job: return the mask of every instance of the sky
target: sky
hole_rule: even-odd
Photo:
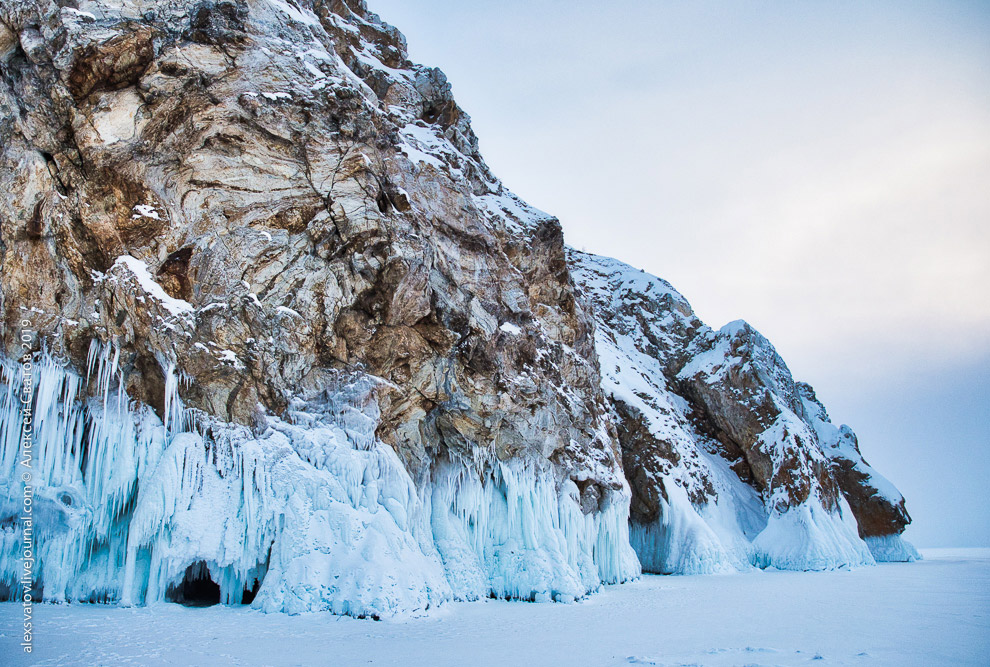
[[[953,0],[777,3],[508,0],[475,3],[452,0],[368,0],[370,9],[406,34],[412,60],[444,70],[459,104],[470,115],[485,159],[507,186],[530,203],[560,218],[569,245],[619,259],[668,280],[689,299],[699,316],[714,327],[743,318],[772,340],[797,379],[811,382],[835,421],[855,428],[865,457],[903,491],[915,522],[905,535],[919,546],[990,546],[990,240],[990,3]]]

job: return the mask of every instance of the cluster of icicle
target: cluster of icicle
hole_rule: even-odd
[[[378,416],[373,377],[347,376],[319,396],[295,400],[281,419],[270,415],[263,433],[217,421],[183,408],[174,363],[161,362],[165,379],[164,423],[150,407],[128,400],[117,348],[93,341],[85,377],[41,354],[34,365],[34,473],[37,582],[48,601],[111,601],[138,605],[182,598],[182,586],[191,578],[208,578],[219,590],[219,601],[233,605],[247,600],[262,610],[294,612],[329,610],[339,614],[378,617],[420,611],[452,598],[473,599],[487,596],[566,600],[580,597],[602,585],[637,577],[640,566],[628,542],[628,494],[614,493],[597,513],[583,514],[574,482],[555,480],[549,469],[491,460],[438,468],[431,482],[417,488],[394,451],[375,438]],[[0,579],[9,595],[17,595],[22,529],[16,518],[23,487],[17,467],[22,412],[20,367],[0,359]]]

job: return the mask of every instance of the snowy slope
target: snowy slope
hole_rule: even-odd
[[[718,444],[697,432],[688,416],[689,406],[672,388],[665,369],[676,364],[677,353],[702,325],[695,317],[683,297],[664,282],[610,259],[575,253],[571,255],[575,278],[593,303],[597,321],[596,342],[604,389],[612,401],[624,451],[624,468],[634,490],[631,529],[632,541],[646,572],[705,574],[746,568],[750,560],[750,541],[766,523],[757,493],[732,474],[726,462],[713,455]],[[640,422],[640,434],[650,434],[639,448],[632,429],[623,429],[624,423]]]
[[[831,468],[841,451],[861,462],[857,450],[842,449],[838,431],[821,411],[813,413],[772,344],[744,322],[733,322],[715,332],[697,319],[686,300],[666,282],[612,259],[571,251],[569,258],[576,279],[597,316],[596,346],[601,362],[603,388],[610,397],[619,432],[625,470],[633,491],[631,529],[634,545],[646,571],[690,573],[772,566],[787,569],[826,569],[874,562],[846,496],[854,493],[851,487],[840,489]],[[889,483],[877,493],[900,496]],[[900,533],[903,525],[887,532]]]

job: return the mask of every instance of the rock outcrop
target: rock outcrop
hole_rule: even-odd
[[[859,518],[862,537],[880,541],[900,532],[908,517],[842,431],[837,431],[763,338],[746,327],[716,334],[697,321],[682,298],[654,278],[611,297],[589,278],[603,259],[567,254],[559,222],[508,193],[485,165],[467,114],[457,106],[442,72],[410,63],[403,36],[356,0],[9,1],[0,8],[0,331],[4,353],[0,421],[0,576],[10,592],[20,585],[22,425],[29,416],[38,561],[34,579],[48,600],[187,601],[198,596],[292,612],[321,609],[359,616],[384,616],[480,596],[567,600],[640,574],[631,540],[650,571],[709,571],[751,563],[825,568],[870,561],[845,498]],[[782,547],[773,526],[793,523],[796,542]],[[23,373],[21,339],[28,340],[33,368]],[[572,276],[572,266],[592,301],[586,303]]]
[[[911,520],[906,508],[904,498],[894,485],[866,462],[860,451],[856,435],[848,425],[834,426],[810,384],[798,382],[796,388],[802,401],[804,420],[812,426],[824,453],[829,460],[831,472],[857,519],[859,535],[865,540],[877,561],[912,561],[920,558],[917,550],[900,536]]]

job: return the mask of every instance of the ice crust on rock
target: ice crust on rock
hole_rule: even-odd
[[[825,570],[875,564],[874,560],[866,544],[858,537],[856,521],[845,499],[840,499],[839,511],[831,512],[826,510],[819,499],[812,498],[794,507],[771,514],[766,527],[753,541],[753,562],[760,567],[774,567],[787,570]]]
[[[434,481],[432,495],[434,535],[457,598],[477,599],[490,594],[502,598],[571,601],[599,588],[601,583],[616,583],[636,577],[641,569],[629,544],[627,520],[628,500],[622,495],[612,496],[603,510],[585,515],[580,508],[580,494],[574,481],[566,480],[559,492],[553,476],[529,466],[493,461],[482,476],[474,466],[450,465],[443,467]]]
[[[900,535],[892,534],[883,536],[865,537],[864,539],[876,561],[881,562],[910,562],[921,560],[922,556],[914,546]]]

